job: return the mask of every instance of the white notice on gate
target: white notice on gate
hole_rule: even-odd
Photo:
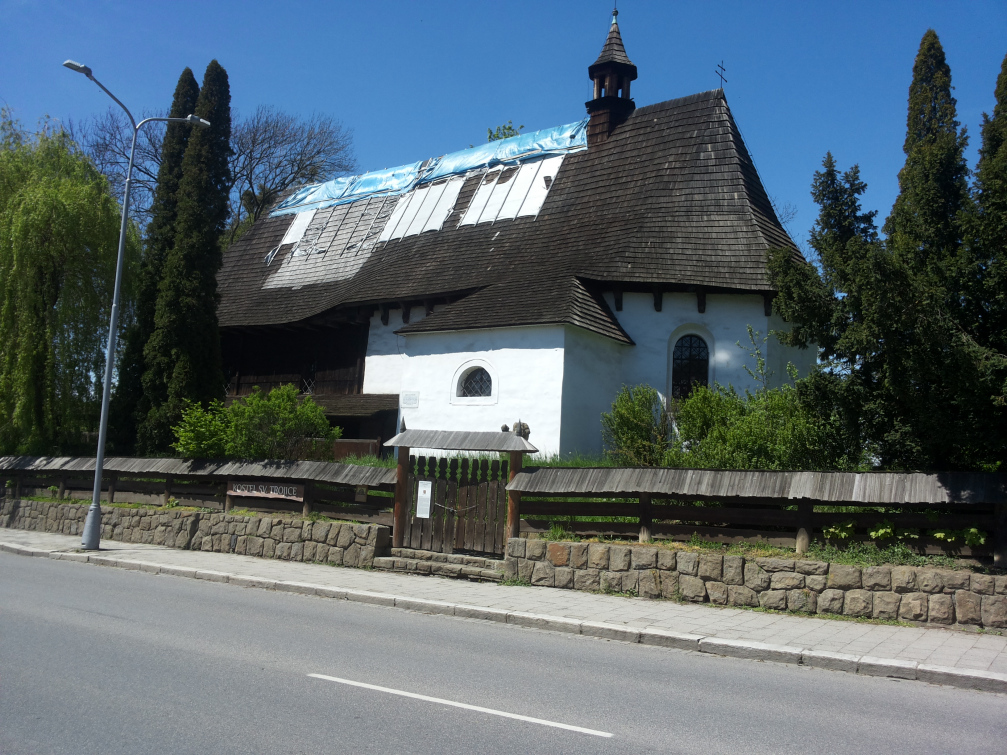
[[[428,481],[419,481],[418,488],[416,514],[417,518],[430,518],[430,513],[432,482]]]

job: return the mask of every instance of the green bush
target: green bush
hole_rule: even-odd
[[[612,405],[612,412],[602,414],[603,437],[608,454],[613,457],[617,464],[625,466],[661,466],[670,448],[672,437],[672,427],[663,399],[656,389],[646,385],[639,385],[633,387],[623,386]]]
[[[342,436],[341,428],[330,426],[321,409],[308,396],[301,400],[293,384],[272,389],[267,396],[256,387],[251,395],[228,406],[219,401],[213,401],[206,410],[196,404],[186,405],[180,424],[173,428],[176,440],[173,447],[181,456],[191,458],[233,458],[286,459],[295,457],[298,449],[306,440],[314,438],[334,440]]]

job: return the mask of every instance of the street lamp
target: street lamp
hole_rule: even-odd
[[[133,128],[132,142],[125,185],[117,260],[104,379],[98,443],[92,500],[85,523],[82,539],[82,547],[87,550],[98,550],[100,541],[101,523],[100,496],[103,471],[112,375],[117,336],[119,302],[128,216],[131,180],[138,130],[147,123],[156,121],[174,123],[183,123],[204,128],[211,126],[208,121],[191,114],[183,118],[150,117],[136,122],[128,109],[103,85],[93,75],[89,67],[68,59],[63,64],[66,68],[84,75],[93,82],[124,110]]]

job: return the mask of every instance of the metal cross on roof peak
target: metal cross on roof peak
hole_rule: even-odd
[[[723,89],[723,85],[727,82],[726,78],[724,77],[724,73],[726,73],[726,69],[723,64],[723,59],[717,66],[715,70],[716,75],[720,78],[721,82],[721,89]]]

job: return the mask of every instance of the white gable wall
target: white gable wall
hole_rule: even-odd
[[[602,454],[601,413],[610,410],[613,399],[621,387],[623,363],[629,358],[634,347],[577,327],[565,326],[565,339],[560,450],[563,455],[578,454],[597,456]],[[534,443],[534,424],[529,422],[533,432],[532,439]]]

